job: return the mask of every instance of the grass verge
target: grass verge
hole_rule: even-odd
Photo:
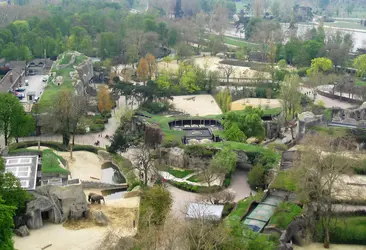
[[[193,173],[195,172],[192,170],[183,170],[182,168],[182,170],[170,168],[166,171],[175,177],[178,178],[183,178]]]
[[[298,216],[302,213],[303,209],[299,206],[293,203],[289,202],[282,202],[276,209],[273,215],[270,220],[269,224],[271,225],[275,225],[276,227],[277,228],[285,230],[292,221]]]
[[[70,172],[62,167],[60,165],[60,161],[66,161],[60,156],[59,156],[53,151],[49,149],[45,150],[43,150],[42,159],[42,172],[45,173],[55,173],[64,174],[68,175]]]
[[[293,192],[296,191],[296,182],[291,172],[287,171],[282,171],[278,172],[275,178],[270,187],[272,189],[277,189],[289,191]]]

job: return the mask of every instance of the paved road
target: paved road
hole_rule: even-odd
[[[318,101],[322,101],[324,104],[326,108],[339,107],[345,109],[354,107],[356,105],[345,102],[340,101],[336,99],[332,99],[318,94],[316,96],[315,103]],[[312,89],[305,87],[301,87],[300,92],[304,94],[307,93],[311,92],[310,93],[308,96],[311,98],[313,98]]]
[[[173,216],[180,219],[184,219],[188,203],[195,202],[200,199],[200,194],[184,191],[170,185],[168,185],[168,189],[172,196],[173,200],[172,210],[171,211]],[[238,170],[233,174],[231,184],[228,189],[235,192],[235,196],[234,201],[236,202],[250,195],[250,192],[255,193],[255,192],[251,190],[247,182],[248,171]]]

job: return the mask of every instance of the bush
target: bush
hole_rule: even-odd
[[[366,175],[366,160],[363,160],[363,162],[358,162],[354,165],[355,167],[353,168],[355,173],[361,175]]]
[[[303,68],[299,68],[298,70],[298,74],[301,78],[302,77],[306,76],[306,71],[309,69],[306,67],[301,67]]]
[[[38,142],[32,141],[28,141],[30,142],[24,142],[11,144],[9,147],[9,153],[14,152],[19,152],[19,149],[24,149],[29,147],[38,146]],[[65,144],[54,142],[41,142],[40,145],[42,146],[51,148],[55,150],[65,152],[70,150],[64,145]],[[89,145],[74,145],[73,147],[73,151],[86,151],[91,152],[97,154],[98,150],[102,149],[100,148]],[[27,149],[26,151],[32,151]]]
[[[171,180],[167,180],[170,184],[180,189],[191,192],[196,193],[209,193],[221,191],[222,187],[218,186],[213,186],[209,187],[203,186],[197,186],[191,185],[187,183],[183,182],[176,182]]]
[[[266,88],[256,87],[255,90],[255,94],[256,96],[254,97],[259,98],[267,98],[267,93],[266,95],[267,91]]]
[[[165,102],[146,102],[142,104],[140,108],[143,110],[148,112],[152,114],[156,114],[167,111],[172,108],[172,104],[167,101]]]
[[[272,150],[274,150],[280,152],[284,152],[288,150],[288,148],[285,144],[275,143],[269,143],[267,147]]]
[[[262,190],[265,185],[265,170],[263,166],[259,165],[254,165],[249,172],[248,177],[248,182],[251,188],[257,190],[260,188]]]
[[[90,128],[90,132],[100,132],[104,130],[105,129],[105,125],[103,124],[91,124],[89,128]]]
[[[232,176],[230,175],[226,175],[224,180],[223,183],[224,188],[225,187],[229,187],[231,183]]]
[[[226,203],[225,202],[224,207],[222,214],[223,219],[224,218],[230,214],[231,212],[235,207],[235,203]]]

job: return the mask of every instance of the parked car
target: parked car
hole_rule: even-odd
[[[25,90],[25,88],[19,87],[20,88],[16,88],[15,91],[18,92],[24,92]]]
[[[49,77],[44,76],[42,80],[43,82],[47,82],[48,78]]]
[[[38,96],[34,98],[33,103],[37,103],[39,101],[39,97]]]

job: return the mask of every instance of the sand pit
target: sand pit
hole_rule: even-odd
[[[137,227],[133,227],[133,222],[135,219],[135,225],[138,225],[138,210],[140,199],[139,197],[134,197],[132,198],[110,201],[105,205],[89,205],[89,209],[93,211],[100,210],[108,217],[110,221],[109,225],[104,227],[95,225],[91,219],[80,220],[67,222],[62,225],[51,224],[47,224],[41,229],[30,231],[30,236],[22,238],[17,236],[13,237],[15,244],[15,248],[21,250],[40,250],[47,245],[52,244],[47,250],[62,250],[66,249],[75,250],[89,250],[100,249],[99,247],[109,232],[111,232],[119,237],[131,237],[135,235],[137,231]]]
[[[221,77],[227,77],[223,73],[223,69],[219,69],[225,64],[218,63],[223,60],[219,57],[209,56],[204,57],[200,57],[192,58],[193,63],[203,69],[207,69],[209,71],[216,71],[220,72]],[[270,79],[270,74],[267,72],[260,72],[255,70],[251,70],[250,67],[246,67],[232,66],[235,72],[229,77],[238,78],[258,78],[258,73],[262,77]],[[158,71],[163,71],[165,70],[173,73],[178,71],[179,67],[179,63],[175,60],[170,63],[160,62],[158,64]]]
[[[335,250],[366,250],[366,246],[356,245],[346,245],[334,244],[330,244],[330,248],[328,249]],[[302,247],[294,245],[294,249],[297,250],[320,250],[324,249],[323,244],[319,243],[311,243],[310,245],[302,246]]]
[[[53,150],[58,154],[63,157],[68,163],[68,168],[71,173],[72,179],[79,179],[85,181],[96,181],[100,180],[102,175],[101,166],[103,162],[96,154],[86,151],[77,151],[73,152],[73,159],[71,160],[69,152],[62,152]],[[41,150],[50,149],[46,147],[41,147]],[[38,147],[29,147],[29,149],[38,149]]]
[[[173,99],[174,98],[172,102],[177,110],[181,110],[193,116],[197,116],[216,115],[222,114],[221,110],[217,104],[214,98],[210,95],[188,95],[186,96],[173,96]]]
[[[280,100],[278,99],[255,98],[254,98],[244,98],[246,99],[241,99],[231,103],[231,110],[244,110],[246,106],[260,107],[265,108],[280,108],[281,106]]]

